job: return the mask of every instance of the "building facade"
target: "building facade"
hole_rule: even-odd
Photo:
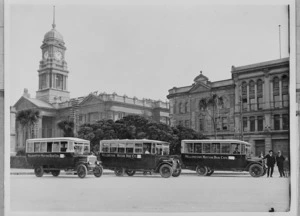
[[[18,150],[24,148],[24,139],[23,128],[16,119],[17,114],[19,111],[28,109],[39,110],[41,116],[32,133],[34,138],[55,137],[62,136],[62,132],[57,126],[58,122],[65,119],[73,120],[75,124],[75,134],[81,124],[95,122],[99,120],[106,119],[118,120],[129,114],[135,114],[144,116],[158,122],[169,124],[169,104],[165,102],[148,99],[139,99],[135,97],[131,98],[125,95],[121,96],[115,93],[110,94],[93,92],[86,96],[75,98],[70,98],[70,93],[68,90],[68,79],[69,73],[65,57],[66,47],[62,35],[57,31],[54,22],[51,30],[45,34],[41,49],[42,59],[39,63],[38,75],[39,79],[38,89],[35,98],[31,97],[27,89],[24,89],[24,93],[11,109],[11,151],[13,155]]]
[[[239,139],[252,143],[252,153],[257,156],[264,154],[271,149],[275,151],[280,149],[285,155],[289,155],[289,58],[285,58],[276,60],[238,67],[233,66],[231,71],[232,79],[210,82],[208,78],[201,73],[194,79],[194,83],[189,86],[179,87],[175,87],[169,90],[169,95],[167,96],[170,101],[170,117],[171,125],[182,124],[190,127],[202,133],[210,138],[231,139]],[[209,106],[207,110],[203,110],[201,103],[202,98],[211,98],[214,94],[221,98],[223,103],[216,104],[216,106]]]

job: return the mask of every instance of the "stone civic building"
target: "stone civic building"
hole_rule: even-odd
[[[36,98],[31,98],[26,88],[23,95],[15,104],[11,109],[11,153],[15,152],[19,149],[24,148],[23,133],[22,127],[16,120],[16,115],[18,111],[29,109],[39,110],[41,117],[38,122],[34,127],[33,136],[37,138],[54,137],[62,136],[62,131],[56,126],[60,120],[67,119],[75,121],[75,132],[82,123],[92,123],[104,119],[118,120],[127,115],[132,114],[141,115],[152,119],[158,122],[169,124],[169,104],[165,102],[148,99],[139,99],[135,97],[131,98],[130,97],[117,95],[116,93],[110,94],[103,93],[99,94],[95,92],[83,97],[74,98],[70,98],[70,93],[68,90],[68,80],[69,72],[67,68],[67,64],[65,57],[66,47],[62,35],[58,32],[54,23],[51,30],[45,34],[41,48],[42,52],[42,59],[39,64],[38,74],[39,78],[38,90],[36,93]]]
[[[266,154],[271,148],[275,151],[280,149],[285,155],[289,155],[289,57],[276,60],[270,61],[238,67],[231,66],[232,79],[224,80],[214,82],[210,82],[208,78],[201,73],[194,80],[192,85],[181,87],[175,87],[169,90],[169,95],[167,96],[170,101],[170,117],[171,125],[181,124],[201,132],[209,138],[230,139],[239,139],[252,143],[252,151],[254,155]],[[204,111],[199,103],[202,98],[210,97],[216,95],[222,98],[223,102],[216,107],[214,113],[211,107]],[[213,119],[216,123],[214,128]]]

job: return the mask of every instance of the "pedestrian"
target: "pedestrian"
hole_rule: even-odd
[[[278,153],[276,157],[276,161],[278,168],[279,174],[280,172],[280,177],[285,177],[284,168],[284,164],[285,158],[281,153],[281,151],[278,151]]]
[[[265,158],[262,159],[267,159],[267,177],[270,177],[268,176],[272,177],[274,169],[274,166],[276,162],[276,159],[274,155],[273,154],[273,150],[271,150],[268,152],[270,153],[263,157]]]

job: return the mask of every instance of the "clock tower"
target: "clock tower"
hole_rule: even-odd
[[[38,90],[36,93],[36,98],[43,101],[50,103],[57,103],[66,101],[70,99],[70,94],[67,88],[67,83],[68,75],[67,64],[65,60],[65,53],[66,49],[64,41],[62,36],[55,28],[55,16],[53,16],[53,22],[51,30],[45,34],[42,46],[40,47],[42,51],[42,59],[40,62],[38,73],[39,79],[39,83]]]

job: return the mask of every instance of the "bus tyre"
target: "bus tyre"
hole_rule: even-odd
[[[160,174],[163,178],[168,178],[172,175],[173,171],[171,166],[167,164],[165,164],[161,166],[159,170]]]
[[[103,172],[103,168],[100,166],[96,166],[93,170],[93,172],[94,176],[98,178],[102,176]]]
[[[50,172],[53,173],[51,174],[55,177],[59,176],[60,172],[60,170],[54,170]]]
[[[198,175],[207,175],[208,171],[208,168],[205,166],[198,165],[196,168],[196,171]]]
[[[128,176],[133,176],[134,175],[136,171],[134,170],[127,170],[125,171]]]
[[[125,172],[124,168],[115,168],[115,172],[114,170],[116,176],[123,176]]]
[[[206,175],[207,176],[211,176],[214,172],[214,170],[209,168],[208,166],[208,171]]]
[[[259,177],[263,175],[264,174],[264,170],[262,166],[258,164],[254,164],[250,166],[249,171],[250,175],[253,177]]]
[[[178,177],[181,173],[181,168],[177,168],[177,170],[176,168],[172,174],[173,177]]]
[[[37,178],[38,177],[42,177],[44,173],[44,170],[42,166],[37,166],[39,167],[35,167],[34,172]]]
[[[87,174],[87,169],[85,165],[81,164],[79,165],[78,165],[77,169],[77,173],[78,177],[83,178],[85,178]]]

